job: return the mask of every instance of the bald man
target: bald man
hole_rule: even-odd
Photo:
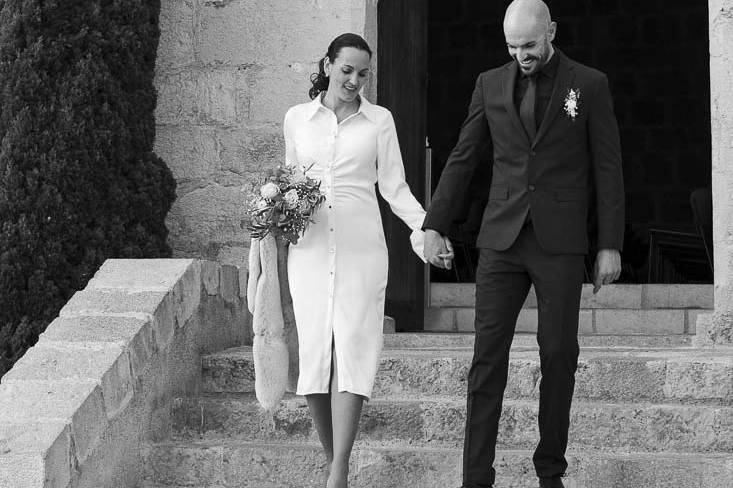
[[[457,203],[465,193],[487,145],[493,145],[492,180],[477,242],[480,253],[476,274],[476,307],[474,355],[468,379],[467,416],[464,450],[463,488],[492,487],[495,477],[493,464],[504,389],[507,381],[509,353],[517,318],[532,284],[536,290],[538,309],[538,340],[542,374],[539,405],[540,438],[533,459],[541,488],[563,487],[570,411],[579,351],[577,336],[579,308],[585,256],[589,251],[588,218],[597,218],[595,266],[593,272],[594,292],[619,278],[624,224],[624,197],[619,135],[606,75],[570,59],[552,45],[557,28],[544,1],[516,0],[507,9],[503,26],[511,63],[479,74],[460,137],[448,160],[424,222],[426,258],[435,266],[446,267],[444,255],[451,248],[447,234],[452,222],[462,220]]]

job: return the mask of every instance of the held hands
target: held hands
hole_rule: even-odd
[[[600,249],[597,255],[594,268],[593,279],[594,288],[592,293],[596,294],[603,286],[611,283],[619,278],[621,271],[621,263],[620,252],[615,249]]]
[[[425,229],[425,236],[424,254],[427,261],[435,267],[443,269],[451,269],[454,256],[454,252],[452,244],[448,238],[440,235],[437,231],[430,229]]]

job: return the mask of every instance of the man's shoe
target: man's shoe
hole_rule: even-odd
[[[564,485],[561,480],[561,476],[552,477],[546,478],[543,477],[539,478],[539,488],[564,488]]]

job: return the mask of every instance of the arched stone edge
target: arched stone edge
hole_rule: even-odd
[[[0,486],[66,488],[81,486],[135,486],[142,465],[139,449],[142,442],[166,436],[169,406],[177,394],[200,389],[200,355],[252,341],[245,297],[247,273],[245,269],[204,261],[181,259],[107,260],[84,289],[73,296],[39,339],[1,380],[0,391]]]

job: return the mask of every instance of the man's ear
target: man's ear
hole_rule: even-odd
[[[550,22],[548,30],[548,39],[550,42],[554,41],[556,35],[557,27],[557,23],[553,21],[554,22]]]

